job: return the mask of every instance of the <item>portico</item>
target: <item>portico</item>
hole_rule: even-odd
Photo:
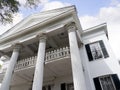
[[[0,83],[2,83],[0,90],[111,90],[120,90],[120,69],[119,71],[120,66],[113,53],[109,44],[108,39],[107,27],[106,23],[104,23],[86,30],[82,30],[77,13],[75,6],[66,7],[52,10],[51,10],[32,15],[23,20],[19,23],[6,32],[0,36],[0,54],[1,58],[0,59],[4,62],[0,71]]]
[[[58,12],[58,14],[65,12],[67,13],[65,13],[61,16],[57,17],[57,15],[55,15],[56,17],[55,18],[53,14],[57,14],[52,11],[51,12],[53,16],[48,16],[53,19],[46,21],[48,22],[44,22],[33,25],[32,24],[27,26],[28,22],[30,21],[29,19],[21,23],[23,24],[19,25],[20,26],[25,25],[26,24],[25,28],[23,27],[20,28],[16,27],[11,29],[13,30],[18,29],[18,31],[10,34],[10,32],[6,33],[1,41],[1,51],[10,58],[9,66],[8,67],[6,71],[3,79],[2,82],[1,90],[9,90],[11,86],[11,90],[14,90],[15,86],[26,83],[29,87],[29,89],[34,90],[40,90],[45,89],[41,87],[48,85],[46,86],[52,86],[46,88],[52,88],[49,90],[57,90],[54,88],[60,89],[60,83],[64,83],[68,82],[68,84],[72,82],[74,86],[74,90],[86,90],[84,75],[83,69],[80,56],[79,49],[82,42],[77,43],[79,42],[77,41],[81,41],[80,38],[77,33],[79,33],[81,28],[80,29],[78,25],[77,27],[78,21],[74,21],[74,17],[69,16],[74,13],[74,9],[73,7],[69,7],[64,10],[61,9],[61,12]],[[59,78],[68,78],[71,80],[65,81],[60,81]],[[15,44],[14,48],[10,46],[12,42],[13,45],[13,43]],[[57,80],[59,80],[59,85],[57,84]],[[48,23],[52,21],[54,23]],[[68,11],[70,12],[66,12],[66,9]],[[31,16],[33,19],[35,18]],[[47,14],[47,12],[44,13]],[[19,44],[19,49],[18,47]],[[17,46],[17,51],[16,49]],[[12,56],[11,54],[12,51]]]

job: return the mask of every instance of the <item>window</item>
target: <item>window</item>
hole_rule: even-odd
[[[53,85],[49,85],[48,86],[44,86],[43,85],[42,90],[51,90],[52,86]]]
[[[74,90],[74,88],[73,83],[62,83],[61,86],[61,90]]]
[[[85,46],[89,60],[90,61],[96,60],[102,58],[107,58],[108,57],[108,53],[107,52],[104,44],[102,40],[99,41],[85,45]]]
[[[90,44],[90,47],[93,59],[98,59],[103,57],[102,51],[100,46],[99,42],[94,43]]]
[[[74,87],[72,83],[68,84],[67,85],[67,90],[74,90]]]
[[[107,75],[95,78],[94,77],[94,82],[96,90],[120,90],[120,82],[118,78],[117,74],[112,74],[114,75]]]

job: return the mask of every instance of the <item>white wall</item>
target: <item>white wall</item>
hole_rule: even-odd
[[[100,30],[102,31],[95,33],[88,35],[87,35],[83,37],[82,38],[84,45],[80,50],[81,57],[83,61],[83,63],[85,70],[86,83],[91,90],[95,90],[94,84],[93,82],[93,78],[104,75],[111,74],[118,74],[118,75],[120,79],[120,66],[117,59],[115,58],[114,54],[111,49],[109,42],[106,36],[104,31]],[[104,43],[106,48],[109,55],[109,57],[108,58],[104,58],[97,60],[93,61],[89,61],[88,58],[85,47],[85,44],[88,44],[96,41],[100,41],[98,40],[103,40]],[[88,90],[90,90],[89,88]],[[93,86],[90,86],[91,85]]]

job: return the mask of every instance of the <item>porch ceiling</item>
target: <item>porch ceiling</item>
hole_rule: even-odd
[[[58,77],[66,76],[67,75],[71,75],[72,71],[71,69],[71,65],[70,58],[65,58],[51,62],[45,64],[44,71],[44,82],[52,81],[56,79]],[[16,72],[15,72],[13,76],[11,85],[14,86],[14,85],[18,85],[32,83],[34,74],[34,67],[32,67],[30,68]]]
[[[47,36],[46,48],[46,52],[54,50],[62,47],[67,46],[69,45],[68,34],[68,33],[63,27],[61,28],[60,28],[56,30],[50,32]],[[27,42],[22,43],[23,47],[21,49],[19,57],[19,60],[22,59],[32,56],[33,56],[37,55],[38,47],[38,42],[39,44],[38,39],[35,38],[29,41],[25,41]],[[12,51],[11,49],[8,53],[8,51],[4,51],[4,54],[10,57],[12,52]]]

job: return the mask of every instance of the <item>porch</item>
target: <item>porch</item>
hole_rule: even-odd
[[[73,88],[72,72],[71,65],[70,55],[70,51],[69,47],[65,46],[67,47],[60,48],[53,51],[46,52],[44,66],[44,73],[43,86],[43,90],[57,90],[55,89],[59,90],[60,89],[62,84],[64,83],[65,84],[66,82],[65,88]],[[20,60],[19,59],[15,67],[14,72],[11,83],[10,88],[11,86],[11,90],[22,90],[20,89],[30,90],[31,89],[33,80],[35,67],[36,63],[37,56],[33,56],[31,57]],[[5,73],[6,69],[7,68],[3,68],[3,72],[1,73]],[[57,85],[60,87],[56,87],[56,83],[60,83]],[[68,89],[66,90],[70,90],[72,89]],[[51,89],[48,89],[49,88]]]

